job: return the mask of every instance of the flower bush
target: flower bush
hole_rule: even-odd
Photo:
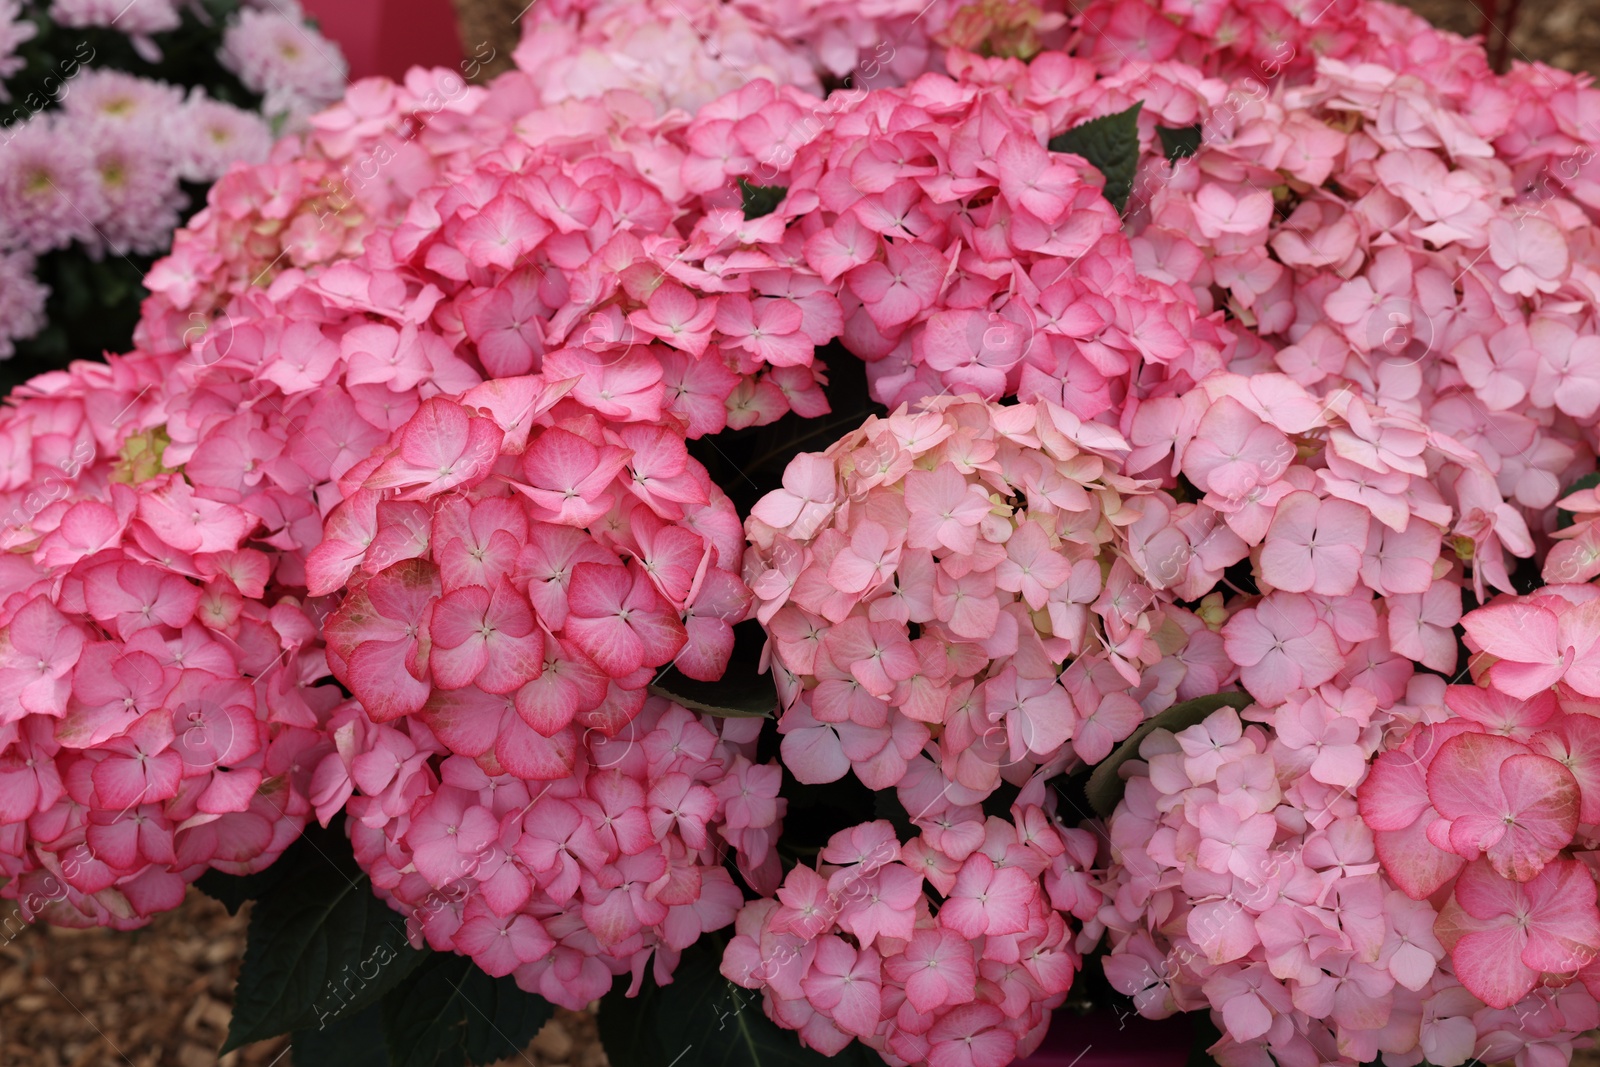
[[[374,1017],[395,1062],[486,1062],[515,1050],[552,1010],[596,1001],[611,1061],[629,1067],[704,1048],[802,1064],[855,1055],[902,1066],[999,1067],[1032,1052],[1084,1002],[1123,1018],[1209,1011],[1203,1055],[1231,1066],[1494,1061],[1555,1067],[1598,1025],[1592,648],[1600,561],[1591,113],[1600,97],[1583,81],[1533,65],[1495,76],[1479,49],[1383,4],[948,3],[539,5],[510,74],[479,87],[446,70],[358,82],[317,115],[310,102],[337,89],[272,10],[243,10],[219,56],[266,104],[302,116],[273,146],[246,113],[107,69],[81,73],[61,108],[15,129],[4,167],[44,167],[105,215],[93,228],[55,202],[8,219],[0,306],[20,324],[41,322],[31,258],[66,240],[155,250],[181,210],[149,174],[209,182],[247,146],[149,273],[133,352],[34,379],[0,414],[0,889],[28,920],[135,927],[190,885],[257,909],[228,1048],[284,1031],[368,1042]],[[211,124],[157,161],[118,155],[151,113]],[[154,2],[124,32],[149,64],[186,15]],[[0,6],[0,40],[33,63],[17,5]],[[94,121],[110,132],[58,145],[53,124]],[[94,4],[55,4],[58,23],[108,19]]]
[[[27,367],[21,377],[66,364],[68,356],[126,349],[137,310],[140,276],[169,246],[172,234],[192,200],[236,164],[264,161],[278,132],[302,128],[311,114],[340,97],[347,79],[343,57],[306,20],[298,4],[207,2],[181,5],[169,0],[141,0],[136,6],[93,0],[8,0],[0,6],[0,105],[6,107],[0,167],[0,261],[6,263],[7,299],[0,303],[0,360],[20,350]]]

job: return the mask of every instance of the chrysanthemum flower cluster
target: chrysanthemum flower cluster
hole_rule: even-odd
[[[209,868],[239,875],[263,869],[298,836],[311,811],[307,793],[324,717],[341,700],[320,650],[323,609],[289,586],[256,536],[260,518],[247,507],[210,496],[166,464],[161,367],[155,359],[135,357],[40,378],[0,414],[5,563],[0,595],[0,870],[23,916],[63,925],[135,926],[182,901],[185,886]]]
[[[832,836],[815,867],[795,865],[774,897],[744,906],[722,964],[722,974],[741,986],[762,991],[765,1013],[825,1055],[835,1055],[856,1038],[893,1063],[1004,1065],[1038,1047],[1054,1007],[1063,1002],[1082,961],[1076,944],[1099,936],[1078,934],[1071,920],[1091,921],[1102,900],[1090,873],[1096,842],[1088,831],[1065,829],[1047,812],[1042,778],[1034,780],[1010,811],[1010,818],[973,816],[902,843],[888,821],[867,822]]]
[[[176,85],[129,70],[94,64],[96,52],[85,40],[58,69],[28,71],[11,49],[33,38],[39,26],[19,19],[46,5],[8,2],[0,6],[0,101],[10,101],[0,161],[0,252],[13,272],[34,274],[37,257],[70,248],[93,260],[164,252],[190,197],[184,185],[210,185],[236,164],[265,160],[278,127],[298,128],[312,112],[336,99],[344,87],[345,67],[338,50],[294,11],[245,9],[221,29],[220,59],[239,76],[240,85]],[[54,0],[45,26],[113,28],[131,36],[149,64],[161,60],[159,40],[183,22],[177,5],[167,0],[135,4]],[[0,358],[10,357],[17,341],[33,336],[41,328],[49,287],[30,279],[0,300]],[[291,47],[310,58],[295,63],[285,58]]]
[[[730,854],[746,881],[769,892],[778,885],[779,867],[774,845],[787,801],[777,796],[782,772],[775,764],[753,763],[759,721],[702,718],[661,697],[650,697],[636,717],[612,733],[589,729],[570,746],[567,767],[544,782],[509,773],[493,773],[457,754],[415,717],[377,725],[354,703],[329,723],[337,751],[324,758],[316,773],[318,811],[325,820],[344,806],[357,856],[381,897],[406,916],[408,932],[415,942],[468,955],[490,975],[512,975],[520,987],[577,1011],[610,990],[614,975],[630,974],[636,990],[648,971],[668,982],[679,955],[703,934],[731,924],[744,897],[723,864]]]
[[[455,399],[426,399],[389,443],[343,477],[347,498],[330,514],[325,538],[308,559],[308,586],[318,596],[351,586],[326,628],[332,667],[376,723],[412,716],[425,723],[448,750],[477,759],[487,772],[543,782],[569,775],[581,728],[612,736],[641,712],[650,682],[670,665],[699,680],[720,678],[733,644],[732,624],[746,616],[750,598],[737,573],[742,547],[733,505],[686,452],[682,436],[654,424],[613,426],[564,398],[574,384],[523,377],[489,382]]]

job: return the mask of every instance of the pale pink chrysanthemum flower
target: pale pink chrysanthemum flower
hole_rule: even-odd
[[[316,32],[315,28],[275,11],[243,10],[225,31],[219,61],[238,76],[246,87],[263,95],[262,113],[275,119],[279,116],[287,116],[286,128],[292,130],[301,125],[308,116],[340,98],[348,78],[348,66],[337,46]]]
[[[0,0],[0,83],[18,72],[27,64],[24,58],[17,54],[19,47],[37,34],[37,27],[31,22],[23,18],[19,0]],[[2,84],[0,84],[0,101],[10,101],[10,96]]]
[[[124,0],[52,0],[50,14],[59,23],[76,28],[95,27],[113,28],[130,35],[145,35],[169,31],[177,28],[181,21],[176,0],[138,0],[134,4]]]
[[[183,104],[184,94],[181,87],[108,68],[82,69],[61,97],[62,109],[75,119],[99,121],[126,127],[137,126],[152,132],[166,117]]]
[[[179,186],[176,162],[170,152],[152,151],[150,141],[141,127],[96,123],[75,127],[86,135],[78,138],[92,145],[92,173],[107,209],[96,227],[93,240],[86,241],[92,255],[106,250],[117,254],[162,252],[169,244],[172,232],[180,223],[180,213],[187,205],[187,198]]]
[[[94,241],[96,224],[104,217],[107,209],[89,147],[77,135],[65,131],[46,118],[36,117],[18,127],[0,157],[0,246],[40,253],[71,244],[75,240]]]
[[[34,277],[35,262],[33,256],[24,252],[13,253],[0,253],[0,359],[9,359],[14,353],[14,341],[33,336],[45,325],[44,308],[50,290]]]
[[[165,131],[181,176],[184,180],[206,183],[214,182],[236,163],[257,163],[266,159],[273,142],[271,130],[265,121],[257,114],[211,98],[197,88],[190,95],[184,106],[168,117]]]

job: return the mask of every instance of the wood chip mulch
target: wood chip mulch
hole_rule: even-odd
[[[231,917],[221,905],[193,889],[180,909],[158,916],[148,927],[128,934],[105,930],[84,931],[24,925],[8,904],[0,921],[0,1067],[293,1067],[293,1051],[286,1038],[263,1042],[217,1057],[229,1024],[234,982],[244,949],[248,910]],[[559,1011],[521,1056],[503,1061],[502,1067],[607,1067],[591,1014]]]

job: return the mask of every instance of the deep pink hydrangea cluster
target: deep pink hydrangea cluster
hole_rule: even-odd
[[[170,452],[164,429],[163,365],[156,358],[135,356],[40,377],[0,412],[0,505],[5,511],[0,607],[0,871],[23,916],[63,925],[139,926],[154,912],[178,906],[186,885],[209,868],[239,875],[264,869],[298,836],[311,812],[308,792],[324,718],[344,697],[331,683],[320,647],[324,607],[308,600],[276,562],[259,513],[236,497],[222,500],[191,480]]]
[[[1565,1064],[1579,1035],[1600,1023],[1600,1008],[1581,983],[1569,983],[1580,943],[1592,947],[1594,881],[1589,869],[1572,860],[1556,861],[1538,886],[1504,881],[1484,859],[1457,878],[1456,902],[1445,907],[1405,894],[1389,876],[1391,855],[1368,824],[1369,792],[1382,781],[1384,798],[1426,808],[1394,784],[1418,776],[1419,747],[1456,735],[1517,746],[1497,730],[1520,717],[1508,702],[1434,676],[1417,675],[1399,701],[1381,706],[1359,687],[1306,690],[1275,708],[1224,709],[1177,733],[1157,729],[1140,744],[1140,758],[1123,766],[1127,792],[1108,826],[1113,864],[1101,918],[1111,935],[1105,973],[1150,1018],[1209,1006],[1225,1035],[1210,1053],[1223,1064],[1277,1063],[1308,1067],[1320,1063],[1464,1064],[1481,1060]],[[1567,974],[1535,989],[1533,981],[1486,1003],[1475,963],[1496,971],[1516,970],[1525,943],[1526,958],[1560,964]],[[1484,724],[1446,718],[1464,706],[1474,706]],[[1497,792],[1467,802],[1493,807]],[[1384,803],[1385,814],[1399,819],[1399,803]],[[1467,837],[1471,821],[1453,823]]]
[[[379,894],[404,915],[413,942],[467,955],[490,975],[513,975],[519,986],[575,1011],[609,991],[614,975],[631,974],[635,991],[649,969],[662,984],[669,980],[679,955],[702,935],[732,923],[744,897],[723,864],[730,857],[746,881],[768,893],[777,887],[780,869],[774,845],[787,802],[777,795],[782,774],[778,765],[753,763],[759,720],[698,717],[661,697],[651,697],[637,716],[612,734],[588,729],[572,748],[569,770],[542,782],[497,772],[456,754],[417,717],[377,725],[354,703],[330,722],[336,748],[316,770],[318,812],[325,821],[344,806],[356,854]]]
[[[538,371],[550,379],[578,379],[575,397],[606,418],[639,422],[679,421],[693,438],[722,429],[769,423],[791,409],[810,417],[827,411],[812,353],[839,332],[840,312],[836,295],[803,268],[795,270],[761,246],[782,237],[783,223],[777,218],[748,221],[736,206],[701,214],[685,238],[672,227],[679,209],[624,160],[590,157],[574,162],[528,147],[523,137],[512,137],[417,195],[390,241],[395,262],[444,293],[431,324],[454,349],[474,354],[488,377],[506,377]]]
[[[761,990],[765,1014],[825,1055],[835,1055],[855,1038],[879,1052],[888,1063],[972,1067],[1001,1067],[1034,1050],[1044,1036],[1052,1010],[1063,1002],[1081,963],[1078,944],[1098,941],[1098,929],[1080,934],[1077,922],[1092,922],[1102,900],[1091,873],[1096,843],[1089,831],[1064,829],[1052,815],[1042,776],[1035,776],[1012,807],[1009,819],[972,813],[902,844],[889,821],[871,821],[833,835],[815,865],[790,867],[775,897],[745,905],[722,963],[722,974],[745,988]]]
[[[329,514],[325,538],[307,559],[308,587],[319,595],[350,587],[326,629],[332,668],[376,723],[415,716],[452,752],[475,758],[486,772],[541,782],[567,777],[578,754],[579,729],[612,736],[641,712],[651,681],[669,665],[698,680],[720,678],[733,646],[732,625],[748,614],[750,597],[738,575],[742,545],[734,506],[686,451],[681,433],[652,424],[615,426],[565,398],[577,383],[529,377],[491,381],[454,400],[436,396],[423,402],[390,442],[343,476],[346,499]]]
[[[801,454],[786,469],[783,488],[761,499],[747,522],[746,577],[755,595],[783,708],[779,723],[785,765],[803,782],[831,782],[851,771],[871,789],[895,787],[931,741],[940,775],[950,783],[940,809],[974,804],[1007,780],[1020,783],[1038,766],[1100,761],[1147,716],[1180,697],[1210,691],[1232,674],[1219,640],[1186,611],[1162,600],[1129,558],[1129,531],[1152,487],[1118,473],[1127,446],[1115,432],[1047,402],[1000,406],[969,396],[933,400],[922,411],[874,418],[823,453]]]
[[[1028,65],[1010,64],[1026,84],[1006,87],[976,78],[927,75],[905,88],[839,94],[810,104],[794,92],[781,99],[759,82],[702,109],[685,134],[691,151],[683,172],[690,191],[707,193],[727,183],[729,175],[788,189],[774,216],[792,223],[782,247],[840,295],[844,316],[841,341],[866,361],[874,398],[891,407],[948,391],[1052,400],[1086,419],[1104,417],[1145,379],[1193,381],[1221,367],[1227,336],[1219,327],[1220,315],[1204,318],[1187,290],[1127,269],[1132,257],[1118,214],[1101,193],[1103,178],[1079,158],[1045,150],[1053,120],[1067,110],[1016,102],[1094,98],[1115,110],[1119,87],[1095,83],[1090,63],[1050,53]]]
[[[1600,683],[1591,664],[1600,591],[1591,586],[1550,586],[1527,598],[1505,598],[1468,614],[1463,621],[1480,684],[1451,686],[1444,695],[1452,717],[1419,725],[1376,759],[1359,793],[1361,815],[1374,832],[1383,869],[1408,896],[1420,900],[1447,898],[1435,927],[1464,986],[1493,1008],[1511,1008],[1538,987],[1556,988],[1579,980],[1592,993],[1600,991],[1600,924],[1591,849],[1600,827]]]

